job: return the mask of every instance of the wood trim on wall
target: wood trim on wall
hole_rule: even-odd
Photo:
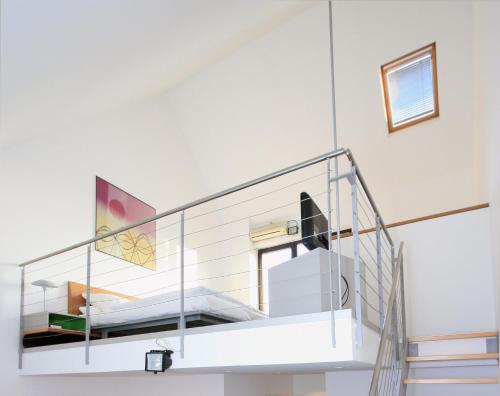
[[[452,215],[463,213],[476,210],[487,208],[490,206],[489,203],[484,203],[475,205],[463,208],[447,211],[425,216],[415,218],[397,222],[392,223],[387,225],[387,228],[397,227],[400,226],[418,222],[429,220]]]
[[[386,225],[386,228],[392,228],[423,221],[430,220],[442,217],[458,214],[481,209],[487,208],[491,205],[488,203],[480,204],[458,209],[447,211],[410,219],[392,223]],[[375,231],[375,227],[364,229],[359,231],[359,234],[370,233]],[[349,233],[345,234],[341,234],[341,239],[347,237],[351,237],[353,233]],[[335,234],[331,239],[336,240]]]
[[[408,224],[417,223],[421,221],[436,219],[440,217],[451,216],[457,214],[468,212],[475,210],[487,208],[491,205],[488,203],[479,204],[458,209],[450,210],[443,212],[436,213],[429,215],[406,220],[398,221],[394,223],[386,224],[387,228],[399,227]],[[366,234],[375,231],[375,228],[367,228],[363,230],[359,230],[359,234]],[[345,238],[351,237],[352,233],[348,232],[350,233],[340,234],[340,239]],[[332,239],[336,241],[337,236],[333,234]]]

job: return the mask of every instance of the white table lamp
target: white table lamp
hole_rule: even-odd
[[[57,288],[60,286],[52,281],[40,279],[42,280],[37,280],[33,282],[32,281],[32,285],[42,287],[44,296],[43,301],[43,310],[45,313],[46,309],[46,289],[49,288]]]

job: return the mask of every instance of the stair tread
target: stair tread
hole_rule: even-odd
[[[495,359],[499,359],[499,353],[480,353],[476,354],[464,354],[442,355],[438,355],[416,356],[408,356],[406,359],[407,362],[415,362],[438,361],[444,361],[467,360],[480,360]]]
[[[404,380],[404,384],[494,384],[498,383],[498,377],[476,377],[474,378],[408,378]]]
[[[443,340],[470,339],[473,338],[485,338],[498,337],[498,331],[488,331],[486,332],[476,332],[460,333],[444,335],[417,336],[412,336],[408,337],[408,342],[412,343],[413,342],[436,341]]]

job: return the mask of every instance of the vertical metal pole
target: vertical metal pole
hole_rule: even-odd
[[[337,178],[336,182],[336,235],[337,257],[337,263],[338,291],[338,305],[339,309],[342,309],[342,276],[341,257],[341,253],[340,218],[340,198],[339,185],[339,181]],[[338,177],[338,164],[336,163],[335,171],[336,177]],[[337,161],[339,160],[336,158],[334,159]]]
[[[404,348],[406,348],[406,342],[407,344],[406,335],[406,321],[405,300],[404,279],[403,261],[404,263],[403,257],[401,257],[400,268],[400,278],[401,298],[401,302],[402,306],[401,310],[402,314],[402,327]]]
[[[381,226],[380,219],[377,214],[375,219],[376,223],[376,231],[377,265],[378,288],[379,304],[379,321],[380,333],[384,332],[383,331],[385,316],[384,300],[383,277],[382,261],[381,246]]]
[[[336,118],[335,78],[334,54],[333,41],[333,10],[332,1],[329,0],[329,33],[330,55],[331,88],[332,102],[332,126],[334,150],[338,149],[337,129]],[[341,259],[340,222],[340,198],[339,181],[337,178],[335,182],[336,200],[336,233],[337,237],[336,241],[337,255],[338,291],[338,309],[342,309],[342,278]],[[334,163],[335,177],[338,178],[339,172],[338,158],[337,155],[334,159]]]
[[[399,352],[397,347],[398,343],[397,315],[397,309],[396,304],[397,298],[396,298],[392,308],[392,313],[391,311],[392,318],[391,323],[392,321],[392,336],[393,350],[394,362],[397,362],[399,359]],[[398,280],[394,278],[396,271],[396,259],[395,255],[394,246],[391,246],[391,266],[392,272],[391,277],[392,281],[391,288],[394,288],[395,284]]]
[[[401,308],[402,316],[401,321],[402,319],[402,334],[403,340],[402,338],[403,357],[405,357],[407,353],[407,349],[406,326],[406,318],[405,305],[404,282],[404,273],[403,269],[404,257],[401,249],[401,255],[402,255],[400,263],[400,272],[401,302],[402,306]],[[406,375],[407,371],[408,363],[403,359],[402,365],[403,365],[401,382]],[[405,396],[406,392],[406,384],[401,383],[400,394]]]
[[[336,196],[336,233],[337,237],[336,241],[337,253],[338,289],[338,309],[342,309],[342,288],[341,259],[340,222],[340,199],[339,180],[337,179],[339,172],[338,157],[334,157],[334,166],[336,181],[335,180]],[[337,129],[336,118],[335,78],[334,56],[333,39],[333,20],[332,1],[330,0],[329,3],[329,34],[330,54],[331,84],[332,106],[332,122],[333,136],[334,150],[338,149]]]
[[[327,235],[328,241],[328,261],[329,269],[330,291],[331,324],[331,335],[332,347],[335,348],[336,346],[335,312],[334,295],[334,285],[333,272],[334,270],[332,260],[332,238],[331,215],[331,180],[330,159],[328,159],[327,162],[326,180],[327,184],[327,211],[328,231]],[[338,294],[342,293],[339,289]]]
[[[330,62],[331,84],[332,106],[332,122],[334,150],[337,150],[338,145],[337,140],[336,110],[335,85],[335,73],[334,60],[333,37],[333,19],[332,2],[333,1],[329,0],[329,33],[330,55]],[[335,159],[336,165],[337,163],[337,159]]]
[[[362,346],[363,342],[362,316],[361,293],[360,261],[359,235],[358,212],[357,190],[356,177],[356,169],[351,165],[352,176],[350,177],[351,189],[352,213],[352,230],[353,236],[354,258],[354,269],[355,291],[355,299],[356,333],[357,344],[358,348]]]
[[[396,260],[395,255],[394,246],[391,246],[391,269],[392,271],[391,275],[391,279],[392,281],[392,276],[394,272]],[[392,288],[392,285],[391,286]]]
[[[20,318],[19,337],[18,360],[18,369],[22,369],[24,347],[23,343],[24,333],[24,295],[25,273],[25,267],[22,267],[21,272],[21,285],[20,290],[21,288],[20,307]]]
[[[183,211],[181,212],[180,239],[180,322],[179,326],[180,336],[180,357],[184,359],[184,344],[185,328],[184,295],[184,242],[185,244],[184,238],[185,238],[184,234],[185,212]]]
[[[87,245],[87,264],[86,287],[86,319],[85,324],[86,322],[85,335],[85,364],[89,366],[90,338],[90,331],[91,327],[90,318],[90,300],[91,278],[91,245]]]

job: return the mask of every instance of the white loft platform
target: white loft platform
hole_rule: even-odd
[[[355,344],[355,323],[351,315],[351,310],[335,311],[337,342],[336,348],[332,348],[330,312],[319,313],[228,324],[186,330],[184,360],[177,351],[173,356],[173,364],[169,371],[174,372],[201,372],[206,373],[239,372],[295,372],[293,373],[328,371],[344,368],[360,369],[372,367],[376,359],[379,340],[379,334],[365,326],[363,331],[364,341],[360,349]],[[146,351],[159,348],[156,342],[157,337],[167,341],[174,349],[179,350],[179,338],[177,330],[172,332],[157,333],[92,341],[90,351],[90,364],[86,366],[84,342],[26,349],[23,358],[23,367],[20,373],[26,375],[123,373],[140,372],[144,370],[144,355]]]

